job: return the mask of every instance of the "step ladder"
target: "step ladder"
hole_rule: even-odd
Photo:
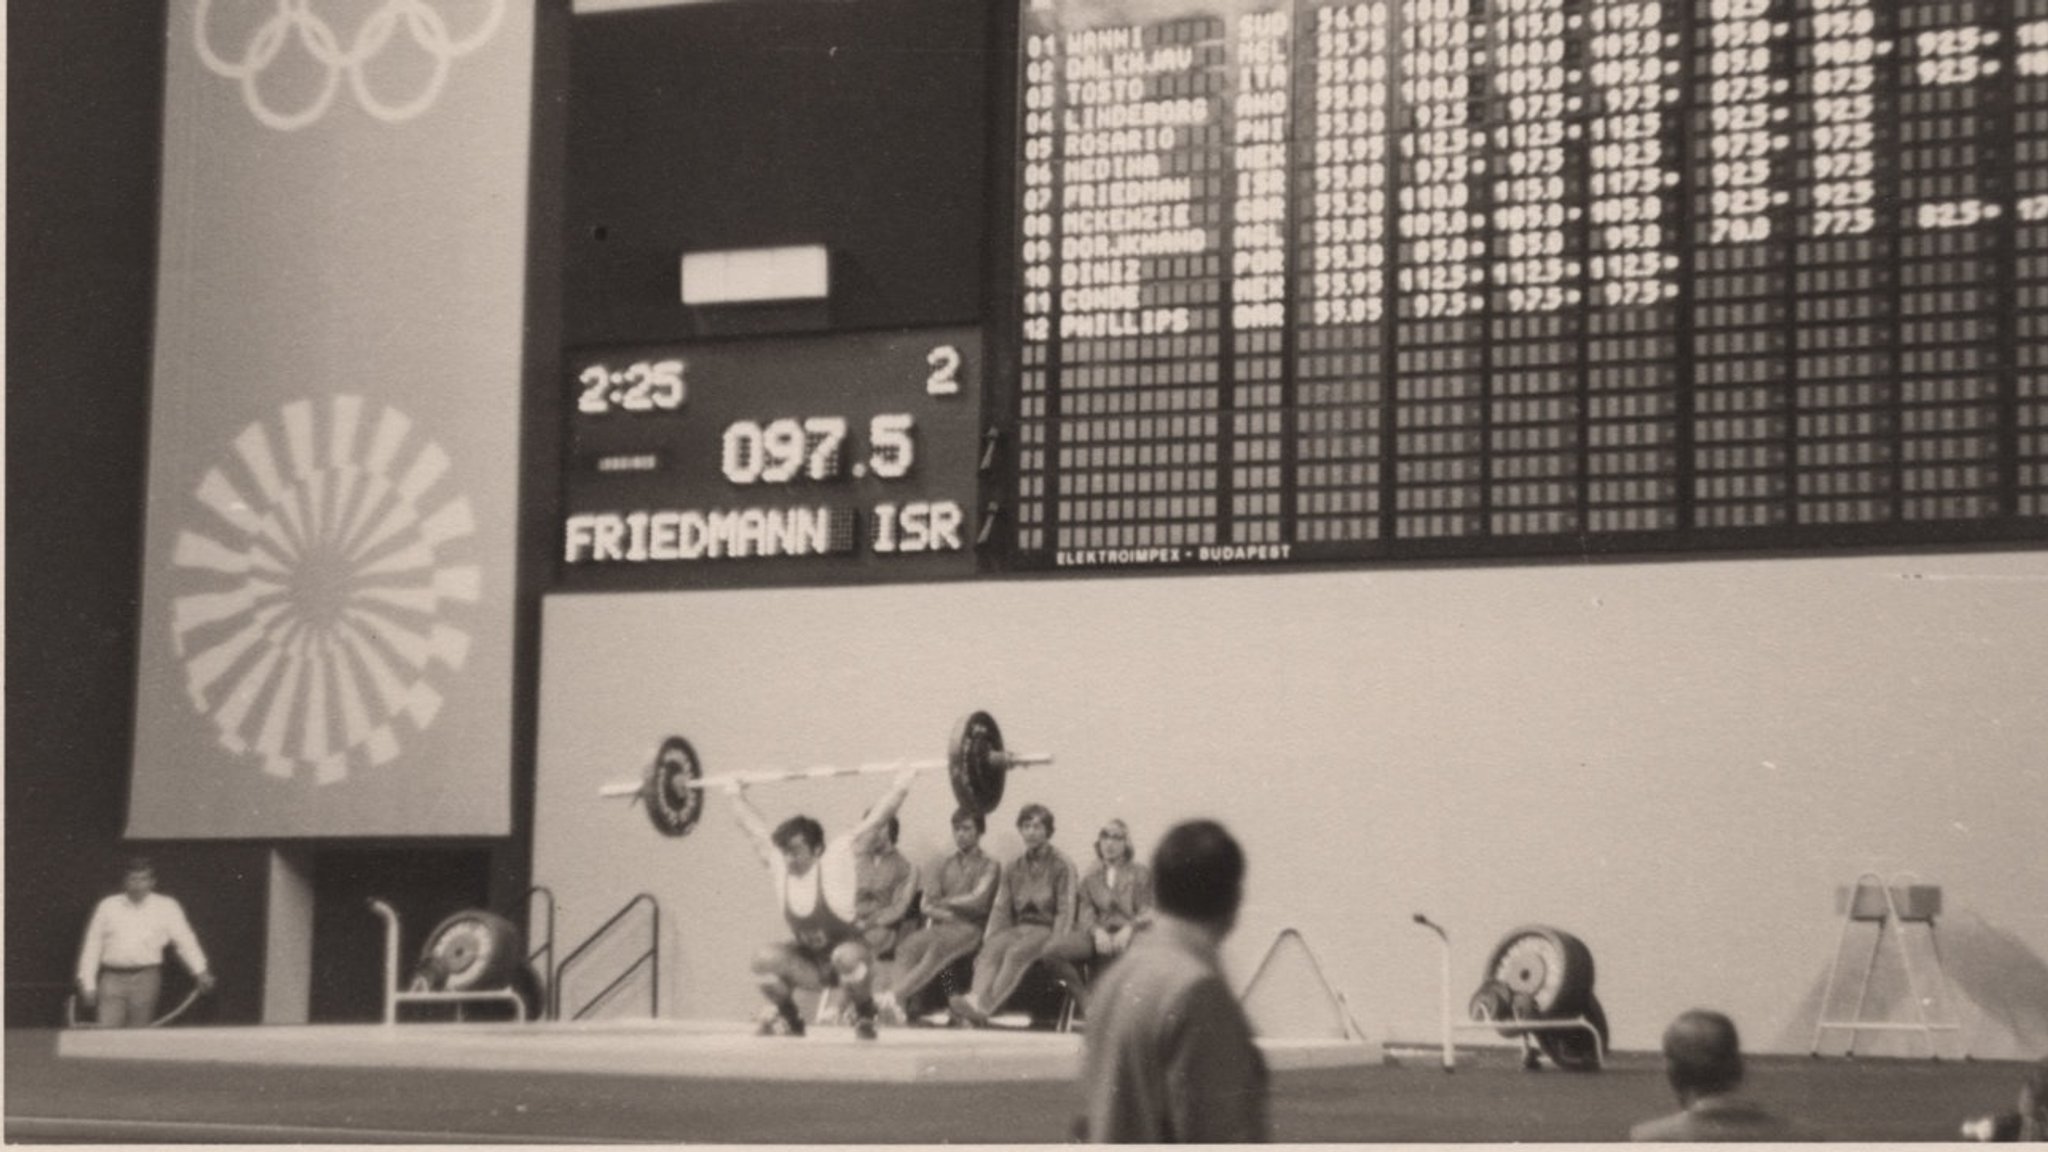
[[[1846,1031],[1850,1034],[1843,1055],[1853,1057],[1859,1036],[1866,1032],[1902,1032],[1919,1034],[1931,1059],[1943,1058],[1935,1033],[1957,1033],[1959,1056],[1969,1058],[1962,1026],[1945,1007],[1950,997],[1942,964],[1936,922],[1941,910],[1941,887],[1921,883],[1913,873],[1900,873],[1887,880],[1875,873],[1863,873],[1852,886],[1837,888],[1836,905],[1842,920],[1835,955],[1820,1000],[1810,1055],[1818,1056],[1829,1031]],[[1904,991],[1911,1008],[1911,1019],[1866,1019],[1869,996],[1888,939],[1904,974]],[[1843,980],[1845,968],[1857,969],[1853,1007],[1847,1016],[1835,1016],[1837,984]]]

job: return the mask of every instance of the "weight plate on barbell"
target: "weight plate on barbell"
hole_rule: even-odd
[[[681,736],[671,736],[664,741],[653,766],[646,797],[646,807],[650,820],[661,833],[671,836],[684,836],[699,821],[704,805],[704,790],[691,785],[703,777],[702,766],[689,742]]]
[[[949,777],[953,792],[960,806],[985,815],[994,811],[1002,800],[1008,764],[998,755],[1003,749],[1002,735],[993,717],[985,711],[976,711],[967,716],[956,728],[948,750]]]

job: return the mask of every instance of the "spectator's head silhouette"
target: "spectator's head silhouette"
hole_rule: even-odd
[[[1180,823],[1167,832],[1154,851],[1152,866],[1156,904],[1162,911],[1180,918],[1201,923],[1226,934],[1234,925],[1241,901],[1246,862],[1242,848],[1223,826],[1209,819]]]
[[[1727,1094],[1740,1085],[1744,1072],[1738,1032],[1732,1020],[1719,1012],[1695,1009],[1683,1013],[1666,1028],[1662,1042],[1667,1077],[1675,1093],[1687,1104],[1701,1097]]]

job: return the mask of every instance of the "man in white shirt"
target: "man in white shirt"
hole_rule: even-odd
[[[179,902],[156,892],[152,862],[139,856],[128,863],[122,893],[107,897],[98,904],[87,929],[77,969],[77,982],[83,1004],[89,1009],[97,1007],[97,1024],[107,1027],[145,1027],[154,1019],[160,994],[163,950],[172,945],[202,991],[209,991],[215,986],[206,958]]]

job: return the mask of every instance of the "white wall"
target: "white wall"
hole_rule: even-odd
[[[1013,748],[1056,752],[1057,766],[1014,775],[987,842],[1005,860],[1017,851],[1016,808],[1038,799],[1058,815],[1057,846],[1084,855],[1101,819],[1125,817],[1144,852],[1171,821],[1200,814],[1223,818],[1247,844],[1252,866],[1247,910],[1229,956],[1241,981],[1280,927],[1299,927],[1373,1039],[1435,1037],[1437,945],[1409,916],[1423,910],[1452,931],[1461,1008],[1495,939],[1523,922],[1553,923],[1589,942],[1618,1047],[1648,1048],[1673,1013],[1699,1003],[1725,1008],[1759,1041],[1778,1035],[1828,964],[1838,934],[1832,890],[1865,871],[1911,871],[2048,956],[2048,708],[2048,552],[1001,582],[856,589],[553,597],[546,606],[535,877],[559,893],[565,948],[641,888],[658,896],[673,937],[662,1003],[677,1017],[741,1017],[755,1007],[745,957],[783,932],[762,871],[718,797],[686,839],[659,838],[640,812],[594,795],[600,782],[631,778],[668,733],[688,735],[711,771],[940,754],[953,721],[975,707],[993,711]],[[801,810],[843,830],[885,781],[856,778],[754,792],[771,820]],[[920,863],[942,852],[951,795],[937,772],[906,805],[904,846]]]

